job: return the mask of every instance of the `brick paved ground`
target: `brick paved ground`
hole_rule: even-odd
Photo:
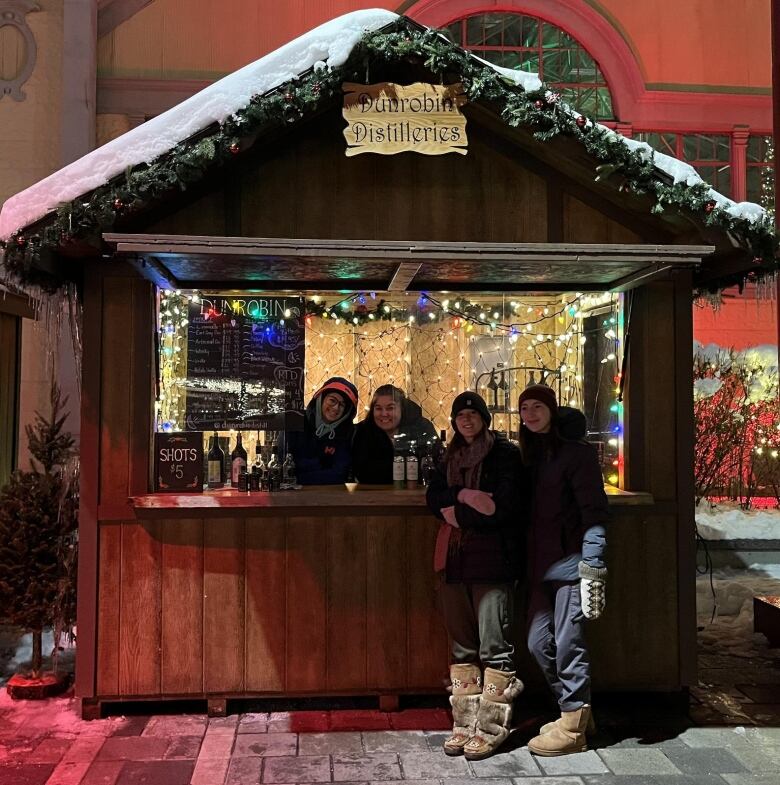
[[[697,723],[685,712],[646,699],[603,700],[597,715],[600,728],[589,752],[553,759],[534,758],[524,746],[546,714],[526,708],[505,750],[489,760],[471,763],[462,758],[446,758],[440,747],[450,720],[444,709],[419,709],[387,714],[376,711],[311,711],[237,714],[214,720],[201,715],[116,717],[90,722],[78,720],[74,699],[68,697],[46,702],[12,702],[4,692],[0,700],[0,785],[228,785],[344,782],[357,783],[404,781],[412,785],[523,785],[780,785],[780,709],[770,716],[766,699],[779,697],[772,685],[754,689],[749,683],[716,691],[716,701],[708,703],[709,693],[698,691],[691,713],[700,717]]]
[[[751,647],[740,653],[713,653],[712,647],[702,647],[699,659],[700,685],[692,690],[689,706],[672,705],[648,696],[597,697],[596,710],[599,732],[587,753],[553,759],[534,758],[525,745],[540,723],[550,718],[544,702],[520,696],[517,727],[503,751],[487,761],[473,763],[444,756],[440,748],[450,721],[445,708],[410,709],[396,713],[357,710],[238,713],[217,720],[194,714],[114,717],[90,722],[80,720],[72,696],[43,702],[14,702],[0,691],[0,785],[226,785],[318,783],[363,783],[403,781],[409,785],[681,785],[780,785],[780,649],[769,649],[760,636],[753,636]]]

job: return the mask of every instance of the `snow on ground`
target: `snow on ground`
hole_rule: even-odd
[[[763,635],[753,633],[753,595],[780,595],[780,564],[755,564],[746,569],[736,569],[726,568],[715,570],[712,576],[712,585],[716,593],[713,597],[709,574],[698,575],[696,580],[697,596],[697,618],[700,649],[707,653],[719,653],[748,658],[759,656],[766,648],[767,642]],[[713,620],[713,607],[717,604],[716,613]]]
[[[737,539],[780,540],[780,509],[753,510],[743,510],[733,503],[725,503],[711,509],[707,505],[707,501],[703,500],[696,512],[696,522],[699,533],[705,540],[733,540]]]

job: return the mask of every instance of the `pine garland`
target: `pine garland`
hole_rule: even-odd
[[[653,197],[652,213],[662,213],[669,209],[690,213],[733,237],[737,243],[753,255],[753,269],[718,281],[720,288],[778,271],[778,240],[770,218],[754,222],[733,216],[714,202],[706,184],[671,184],[641,152],[629,148],[611,131],[577,115],[544,85],[533,91],[527,91],[448,40],[445,36],[401,18],[389,28],[366,35],[341,68],[312,70],[270,92],[253,97],[249,104],[226,120],[177,145],[155,161],[132,168],[86,195],[60,206],[54,214],[13,235],[5,244],[5,266],[17,279],[54,291],[63,283],[42,272],[48,255],[65,250],[74,240],[99,246],[101,233],[111,230],[118,220],[154,205],[177,191],[182,191],[249,147],[260,133],[293,124],[313,115],[330,104],[345,81],[363,81],[370,66],[406,62],[420,63],[443,80],[446,76],[461,81],[469,100],[491,103],[510,126],[529,128],[540,142],[563,136],[574,137],[598,162],[595,180],[620,179],[619,189]]]

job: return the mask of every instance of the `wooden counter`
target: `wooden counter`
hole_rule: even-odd
[[[406,490],[361,486],[351,493],[338,485],[283,492],[242,494],[230,490],[192,494],[148,494],[131,497],[124,519],[108,518],[99,521],[99,552],[96,693],[84,708],[115,700],[206,698],[219,709],[230,696],[377,695],[389,698],[405,693],[441,692],[448,664],[448,644],[436,605],[436,577],[431,566],[438,521],[426,510],[424,489]],[[592,627],[596,685],[611,688],[665,688],[668,666],[660,652],[653,653],[653,619],[663,619],[674,599],[673,586],[656,585],[650,557],[661,555],[673,518],[659,517],[651,495],[611,491],[610,568],[607,616]],[[525,680],[535,668],[525,655],[521,637],[517,652]]]

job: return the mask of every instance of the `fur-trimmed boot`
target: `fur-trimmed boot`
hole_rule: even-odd
[[[586,751],[587,749],[586,731],[588,727],[591,713],[591,706],[587,704],[574,711],[561,713],[560,719],[551,724],[552,728],[546,733],[539,735],[528,742],[528,748],[535,755],[547,757],[558,756]]]
[[[453,717],[453,729],[452,734],[443,744],[445,754],[452,756],[463,754],[465,746],[474,734],[482,685],[482,678],[480,668],[474,664],[454,664],[449,667],[452,693],[450,699]]]
[[[515,677],[515,672],[499,671],[492,668],[486,668],[484,676],[484,686],[480,700],[475,733],[472,739],[464,747],[465,757],[470,760],[479,760],[492,755],[509,736],[512,713],[512,702],[523,689],[523,683]]]

